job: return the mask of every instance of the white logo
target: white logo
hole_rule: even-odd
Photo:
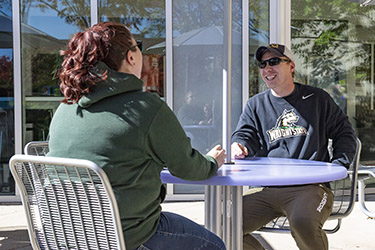
[[[305,136],[309,134],[305,128],[301,126],[295,124],[299,119],[299,118],[292,108],[290,111],[285,109],[282,114],[278,119],[274,128],[267,130],[267,133],[269,137],[269,142],[271,143],[280,139],[285,138],[300,136]]]
[[[324,192],[323,197],[319,205],[316,210],[317,210],[320,214],[327,201],[327,197],[328,199],[327,193],[325,193]]]
[[[302,96],[303,101],[304,100],[314,95],[314,93],[304,96]]]

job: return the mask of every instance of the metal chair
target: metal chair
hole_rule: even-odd
[[[14,155],[9,162],[11,172],[18,186],[26,214],[29,236],[33,249],[120,249],[125,250],[125,243],[117,203],[109,181],[104,171],[91,161],[85,160],[27,155]]]
[[[348,216],[352,212],[356,199],[356,195],[358,172],[359,161],[361,149],[361,142],[357,137],[357,143],[355,155],[353,161],[350,166],[348,170],[348,176],[344,179],[330,182],[331,189],[334,195],[334,200],[333,209],[331,214],[328,220],[337,220],[337,223],[335,227],[330,229],[324,228],[325,232],[331,234],[336,232],[341,228],[342,219]],[[290,228],[288,219],[284,215],[273,220],[258,230],[258,231],[269,232],[286,233],[290,233]]]
[[[375,167],[373,166],[366,166],[360,165],[358,171],[358,176],[359,174],[358,181],[358,202],[360,206],[363,213],[369,217],[375,219],[375,211],[370,211],[367,207],[365,203],[366,202],[365,197],[365,190],[366,186],[365,181],[367,180],[371,180],[373,184],[374,183],[375,177]]]
[[[49,151],[49,146],[48,141],[32,141],[28,143],[27,143],[24,148],[25,155],[47,156],[46,155]]]

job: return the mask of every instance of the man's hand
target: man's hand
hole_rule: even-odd
[[[207,154],[208,155],[213,157],[216,161],[218,165],[218,169],[219,168],[224,164],[226,158],[226,154],[224,149],[222,149],[221,145],[216,145],[215,147],[210,150]]]
[[[239,143],[235,142],[231,145],[231,154],[232,158],[237,159],[241,159],[245,158],[248,154],[248,149],[244,146]]]

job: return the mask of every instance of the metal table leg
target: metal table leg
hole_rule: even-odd
[[[205,225],[207,229],[213,232],[221,238],[222,238],[222,207],[221,203],[222,195],[221,197],[223,187],[221,186],[208,186],[205,190],[205,196],[206,200],[205,203]]]
[[[243,248],[243,207],[242,203],[243,187],[241,186],[233,186],[232,188],[231,186],[232,192],[233,213],[232,220],[232,230],[233,234],[232,239],[232,250],[238,250],[236,249],[242,250]]]
[[[243,190],[242,186],[207,186],[205,189],[205,224],[206,228],[218,235],[224,242],[227,247],[227,250],[243,250],[242,207],[242,196]]]

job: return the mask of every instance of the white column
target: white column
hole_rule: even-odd
[[[91,26],[92,26],[98,23],[98,0],[90,0],[90,8],[91,20],[90,18],[91,22]]]
[[[171,109],[173,109],[173,41],[172,12],[172,0],[166,0],[165,5],[166,3],[166,77],[166,84],[165,89],[166,87],[166,95],[165,93],[166,102]]]
[[[245,107],[247,101],[249,97],[249,37],[249,1],[247,0],[243,0],[242,5],[242,11],[243,15],[242,16],[242,107]]]
[[[291,35],[290,31],[291,19],[291,0],[270,0],[270,43],[278,43],[283,44],[290,48],[291,46]]]
[[[227,163],[231,162],[230,141],[231,143],[231,119],[232,97],[232,81],[231,83],[232,75],[232,13],[232,0],[224,0],[224,12],[224,39],[223,43],[224,47],[224,51],[223,84],[223,117],[222,121],[223,125],[223,130],[222,134],[223,142],[223,147],[226,151],[227,156],[226,161]]]
[[[14,119],[15,124],[14,128],[15,142],[15,154],[21,154],[23,149],[22,140],[23,131],[22,120],[22,101],[23,97],[22,93],[21,72],[21,33],[20,9],[20,5],[19,1],[12,1],[13,30],[13,56],[14,70],[13,68],[14,76]]]

